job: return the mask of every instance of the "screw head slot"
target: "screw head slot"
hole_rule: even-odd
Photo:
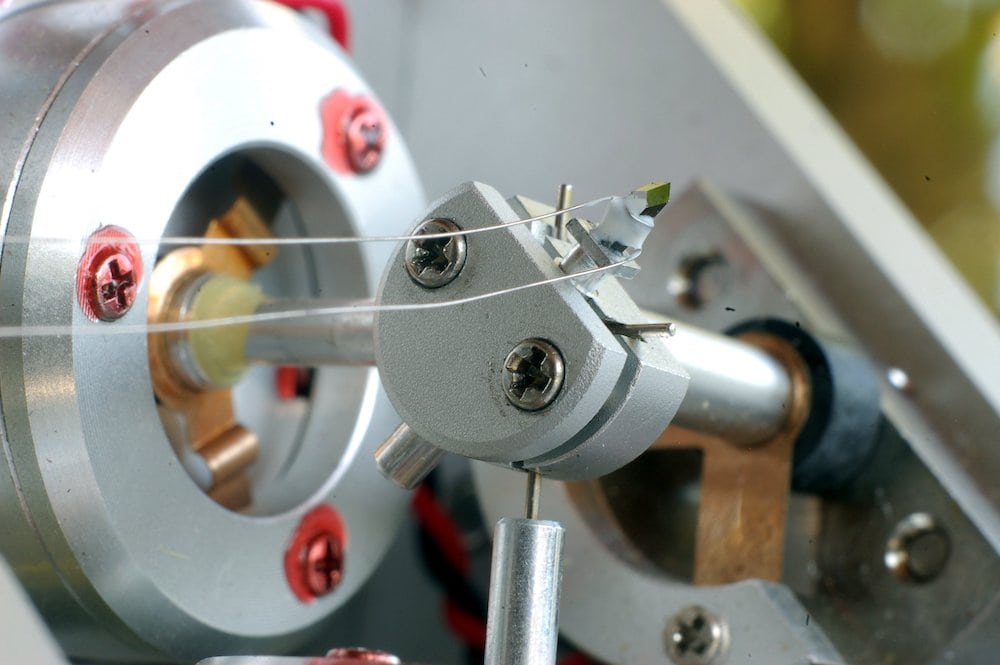
[[[559,349],[545,339],[531,338],[518,343],[506,357],[502,372],[503,389],[508,400],[517,408],[527,411],[537,411],[545,408],[554,402],[562,387],[565,375],[565,362]]]
[[[445,237],[415,238],[407,242],[404,253],[404,265],[408,274],[415,283],[422,287],[430,289],[439,288],[452,282],[461,272],[466,262],[467,254],[467,243],[464,235],[453,235]],[[455,233],[462,230],[455,222],[445,219],[431,219],[420,225],[412,235],[416,236]]]
[[[78,266],[76,290],[79,304],[87,317],[94,321],[112,322],[121,318],[131,309],[137,298],[143,271],[141,252],[138,244],[129,232],[119,227],[106,226],[99,229],[88,239],[86,248]]]

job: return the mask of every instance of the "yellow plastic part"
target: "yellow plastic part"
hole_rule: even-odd
[[[248,367],[246,355],[246,343],[249,325],[244,323],[223,325],[191,330],[189,334],[192,353],[199,368],[213,387],[226,388],[233,386],[242,378]],[[205,321],[252,315],[265,298],[259,288],[239,278],[223,275],[210,278],[200,289],[192,302],[190,321]]]

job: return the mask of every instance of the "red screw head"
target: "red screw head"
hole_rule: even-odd
[[[329,505],[320,505],[305,515],[293,535],[284,555],[284,567],[290,589],[301,602],[308,603],[335,590],[343,578],[347,545],[346,532],[339,514]]]
[[[384,114],[374,101],[364,96],[354,96],[343,90],[336,90],[322,100],[320,109],[323,132],[321,151],[326,162],[338,172],[363,174],[371,171],[379,164],[387,140],[388,130]]]
[[[365,663],[372,665],[401,665],[400,659],[394,655],[387,652],[362,648],[354,647],[350,648],[337,648],[328,652],[325,658],[319,660],[324,665],[355,665]]]
[[[303,575],[308,589],[316,597],[326,595],[335,589],[341,581],[343,570],[343,553],[341,541],[333,534],[328,532],[319,534],[307,543],[302,554],[303,566]]]
[[[76,290],[78,301],[83,311],[91,320],[110,322],[121,318],[130,310],[136,299],[142,278],[143,267],[140,249],[132,234],[119,227],[107,226],[99,229],[89,238],[83,255],[78,265]]]
[[[380,115],[371,109],[365,109],[360,111],[350,119],[346,133],[348,158],[354,170],[360,173],[364,173],[373,170],[380,160],[385,141],[383,124]]]

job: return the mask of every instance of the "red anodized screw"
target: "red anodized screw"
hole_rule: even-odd
[[[77,299],[84,314],[92,320],[110,322],[121,318],[130,310],[136,299],[143,275],[143,266],[140,248],[134,237],[126,230],[116,226],[104,226],[91,235],[78,265],[76,284]]]
[[[384,150],[388,132],[384,114],[374,101],[364,96],[354,96],[343,90],[336,90],[322,100],[320,110],[323,132],[321,151],[326,162],[338,172],[363,174],[372,171],[379,164]]]
[[[300,601],[308,603],[335,590],[343,578],[347,542],[345,529],[338,513],[331,506],[321,505],[304,515],[285,552],[284,559],[285,573],[291,590]]]
[[[362,648],[337,648],[329,651],[325,657],[314,659],[309,665],[401,665],[400,659],[394,655],[387,652]]]

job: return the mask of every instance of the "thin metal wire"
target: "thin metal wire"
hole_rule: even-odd
[[[374,242],[404,242],[418,239],[423,240],[484,233],[543,220],[566,213],[608,202],[616,197],[606,196],[565,208],[559,209],[536,216],[504,223],[455,231],[430,234],[417,234],[382,236],[299,237],[293,238],[209,238],[198,236],[177,236],[152,239],[135,239],[138,245],[160,245],[167,246],[190,245],[265,246],[355,244]],[[87,240],[9,235],[2,238],[3,244],[60,243],[87,243]],[[98,238],[92,242],[104,242],[107,240]]]
[[[534,520],[538,519],[540,507],[542,476],[540,472],[536,469],[529,469],[526,492],[526,515],[527,519]]]
[[[631,258],[590,269],[453,300],[425,303],[407,303],[392,305],[357,305],[331,306],[271,311],[246,315],[196,321],[146,324],[102,323],[90,323],[79,325],[0,326],[0,338],[43,337],[47,336],[151,334],[172,333],[237,325],[355,313],[426,310],[456,306],[493,298],[610,270],[628,263]]]

